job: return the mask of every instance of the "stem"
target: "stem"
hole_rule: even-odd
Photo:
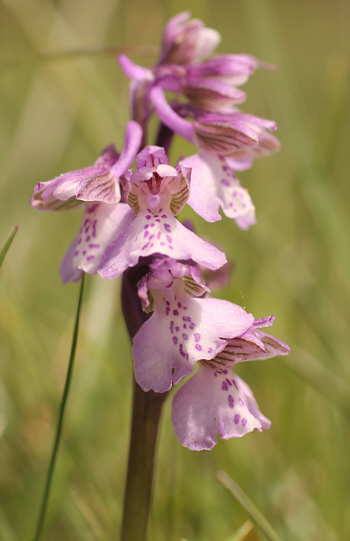
[[[54,470],[62,431],[65,411],[73,370],[76,348],[77,343],[79,322],[84,288],[84,273],[81,280],[80,292],[73,335],[70,355],[64,389],[59,411],[59,414],[56,434],[47,475],[45,488],[44,491],[34,541],[39,541],[42,531],[46,514]]]
[[[168,393],[144,392],[134,380],[133,407],[128,469],[124,497],[124,505],[121,535],[121,541],[144,541],[146,538],[148,521],[152,498],[153,481],[155,468],[157,437],[162,406]],[[137,294],[137,281],[149,270],[146,261],[144,265],[140,265],[125,272],[123,277],[122,296],[122,303],[125,320],[132,339],[142,324],[149,316],[142,311],[141,304]]]
[[[124,499],[124,509],[121,536],[121,541],[144,541],[146,538],[149,513],[151,505],[156,452],[157,436],[162,406],[167,393],[144,392],[135,381],[134,384],[134,392],[132,421],[128,468]]]

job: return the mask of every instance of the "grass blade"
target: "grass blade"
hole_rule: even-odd
[[[18,226],[14,226],[10,231],[3,245],[0,250],[0,268],[9,248],[18,229]]]
[[[228,538],[224,541],[257,541],[256,532],[254,526],[250,520],[247,520],[239,529]]]
[[[228,490],[246,510],[255,524],[265,535],[269,541],[282,541],[278,535],[265,517],[256,506],[244,492],[227,473],[223,471],[218,471],[217,478],[227,491]]]
[[[64,416],[73,370],[78,334],[79,322],[83,296],[84,284],[84,279],[85,275],[83,274],[81,284],[75,323],[72,340],[71,350],[64,389],[60,406],[57,427],[55,440],[54,442],[43,495],[38,522],[34,541],[39,541],[42,531],[46,514],[54,470],[62,432]]]

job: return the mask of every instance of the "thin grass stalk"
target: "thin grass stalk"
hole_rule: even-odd
[[[85,274],[82,275],[78,304],[72,340],[71,349],[64,389],[60,406],[56,434],[53,446],[50,463],[47,474],[45,487],[42,499],[38,521],[34,541],[39,541],[42,533],[48,505],[53,477],[63,426],[64,417],[73,371],[76,350],[78,335],[79,324],[84,288],[84,280]]]

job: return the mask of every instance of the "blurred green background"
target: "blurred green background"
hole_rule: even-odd
[[[350,4],[345,0],[164,0],[0,0],[0,101],[1,105],[0,186],[0,245],[13,225],[20,227],[0,271],[0,539],[4,541],[30,540],[33,535],[54,434],[57,412],[65,378],[78,294],[78,284],[61,285],[58,273],[59,261],[80,226],[81,212],[37,213],[27,204],[36,183],[93,163],[102,149],[113,141],[120,150],[128,114],[128,83],[108,46],[137,47],[128,52],[135,62],[150,66],[156,59],[156,52],[166,20],[184,8],[223,34],[219,53],[249,53],[280,68],[276,73],[260,71],[244,86],[249,96],[242,110],[277,121],[282,148],[279,154],[257,161],[252,169],[238,175],[256,203],[258,224],[246,233],[227,220],[211,225],[196,218],[197,233],[221,244],[235,265],[233,283],[217,295],[242,305],[258,318],[274,313],[277,319],[272,332],[292,346],[291,356],[238,366],[237,372],[251,386],[263,413],[273,421],[271,431],[251,433],[240,440],[220,441],[213,451],[196,453],[179,446],[170,423],[171,399],[164,408],[149,541],[228,541],[249,515],[216,479],[217,470],[224,469],[237,481],[286,541],[345,541],[350,539],[350,503],[349,422],[350,418],[349,307],[350,286],[349,259],[349,39]],[[75,370],[44,536],[49,541],[117,540],[121,515],[129,432],[132,366],[129,342],[120,311],[119,282],[88,275]],[[178,142],[172,152],[172,164],[181,152],[189,154],[194,150]],[[82,51],[71,56],[51,56],[47,53]],[[264,539],[258,532],[250,533],[249,541]],[[189,209],[183,215],[194,217]]]

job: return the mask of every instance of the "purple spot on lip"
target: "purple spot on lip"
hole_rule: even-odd
[[[234,417],[234,423],[237,424],[238,424],[240,417],[239,413],[238,415],[237,413]]]
[[[227,381],[228,385],[232,386],[232,385],[231,381],[227,378],[226,379],[226,383]]]
[[[86,242],[89,242],[91,237],[89,236],[86,237]]]
[[[247,422],[247,421],[244,417],[242,420],[242,425],[245,426],[246,426]]]
[[[170,324],[170,330],[173,335],[174,329],[174,321],[171,321]]]
[[[148,220],[151,219],[151,215],[146,215],[146,219]]]
[[[229,181],[226,180],[228,179],[222,179],[221,182],[221,184],[227,187],[231,186],[230,185]]]
[[[166,240],[167,238],[168,243],[172,243],[172,237],[170,235],[166,235]]]
[[[179,314],[178,310],[174,310],[173,313],[174,316],[178,316]]]
[[[87,256],[87,258],[86,258],[88,261],[93,259],[96,257],[93,255],[89,255],[91,256]]]
[[[201,345],[197,343],[196,345],[195,343],[195,347],[198,351],[202,351],[202,346]]]
[[[146,224],[144,227],[144,229],[148,229],[149,228],[149,224]]]
[[[178,338],[175,336],[173,336],[172,339],[174,345],[176,345],[178,341]]]
[[[154,227],[155,225],[156,224],[152,222],[150,225],[152,226],[150,227]]]
[[[183,339],[186,340],[188,339],[188,335],[185,333],[183,333],[182,336]]]
[[[179,330],[179,326],[176,326],[175,329],[178,333]]]
[[[234,379],[232,379],[232,382],[237,390],[238,390],[238,387]],[[227,371],[226,372],[227,374]]]
[[[92,206],[89,208],[88,208],[87,212],[90,214],[94,212],[99,205],[99,203],[96,203],[96,204]]]
[[[221,387],[223,391],[228,391],[228,386],[226,382],[224,380],[222,383],[222,387]]]
[[[94,244],[89,244],[89,247],[90,249],[95,248],[99,248],[100,246],[101,245],[96,243]]]
[[[146,238],[149,234],[148,230],[147,232],[146,230],[144,233],[144,238]]]
[[[148,243],[142,247],[142,250],[145,250],[149,245],[149,243]]]
[[[170,233],[171,231],[171,226],[168,224],[164,224],[164,227],[166,231]]]
[[[181,302],[178,302],[177,305],[180,309],[182,305]]]
[[[191,317],[187,316],[183,316],[182,320],[183,318],[183,322],[184,321],[190,322],[191,321]]]
[[[202,336],[198,333],[194,333],[194,338],[196,342],[199,342],[201,337]]]
[[[212,354],[213,349],[210,347],[208,350],[209,355],[211,352]]]
[[[170,309],[167,305],[165,314],[168,315],[170,311]]]
[[[163,219],[167,218],[167,216],[168,215],[164,214],[161,216]]]
[[[192,322],[189,324],[189,328],[192,330],[195,328],[195,324]]]
[[[179,350],[180,354],[184,357],[186,357],[186,355],[183,349],[183,344],[180,344]]]
[[[77,256],[79,254],[79,250],[77,250],[74,252],[74,256]]]
[[[229,394],[228,399],[228,403],[230,408],[233,408],[234,406],[234,400],[231,394],[230,396]],[[236,419],[236,416],[235,417]]]
[[[86,250],[85,250],[81,253],[84,255],[86,255]]]

